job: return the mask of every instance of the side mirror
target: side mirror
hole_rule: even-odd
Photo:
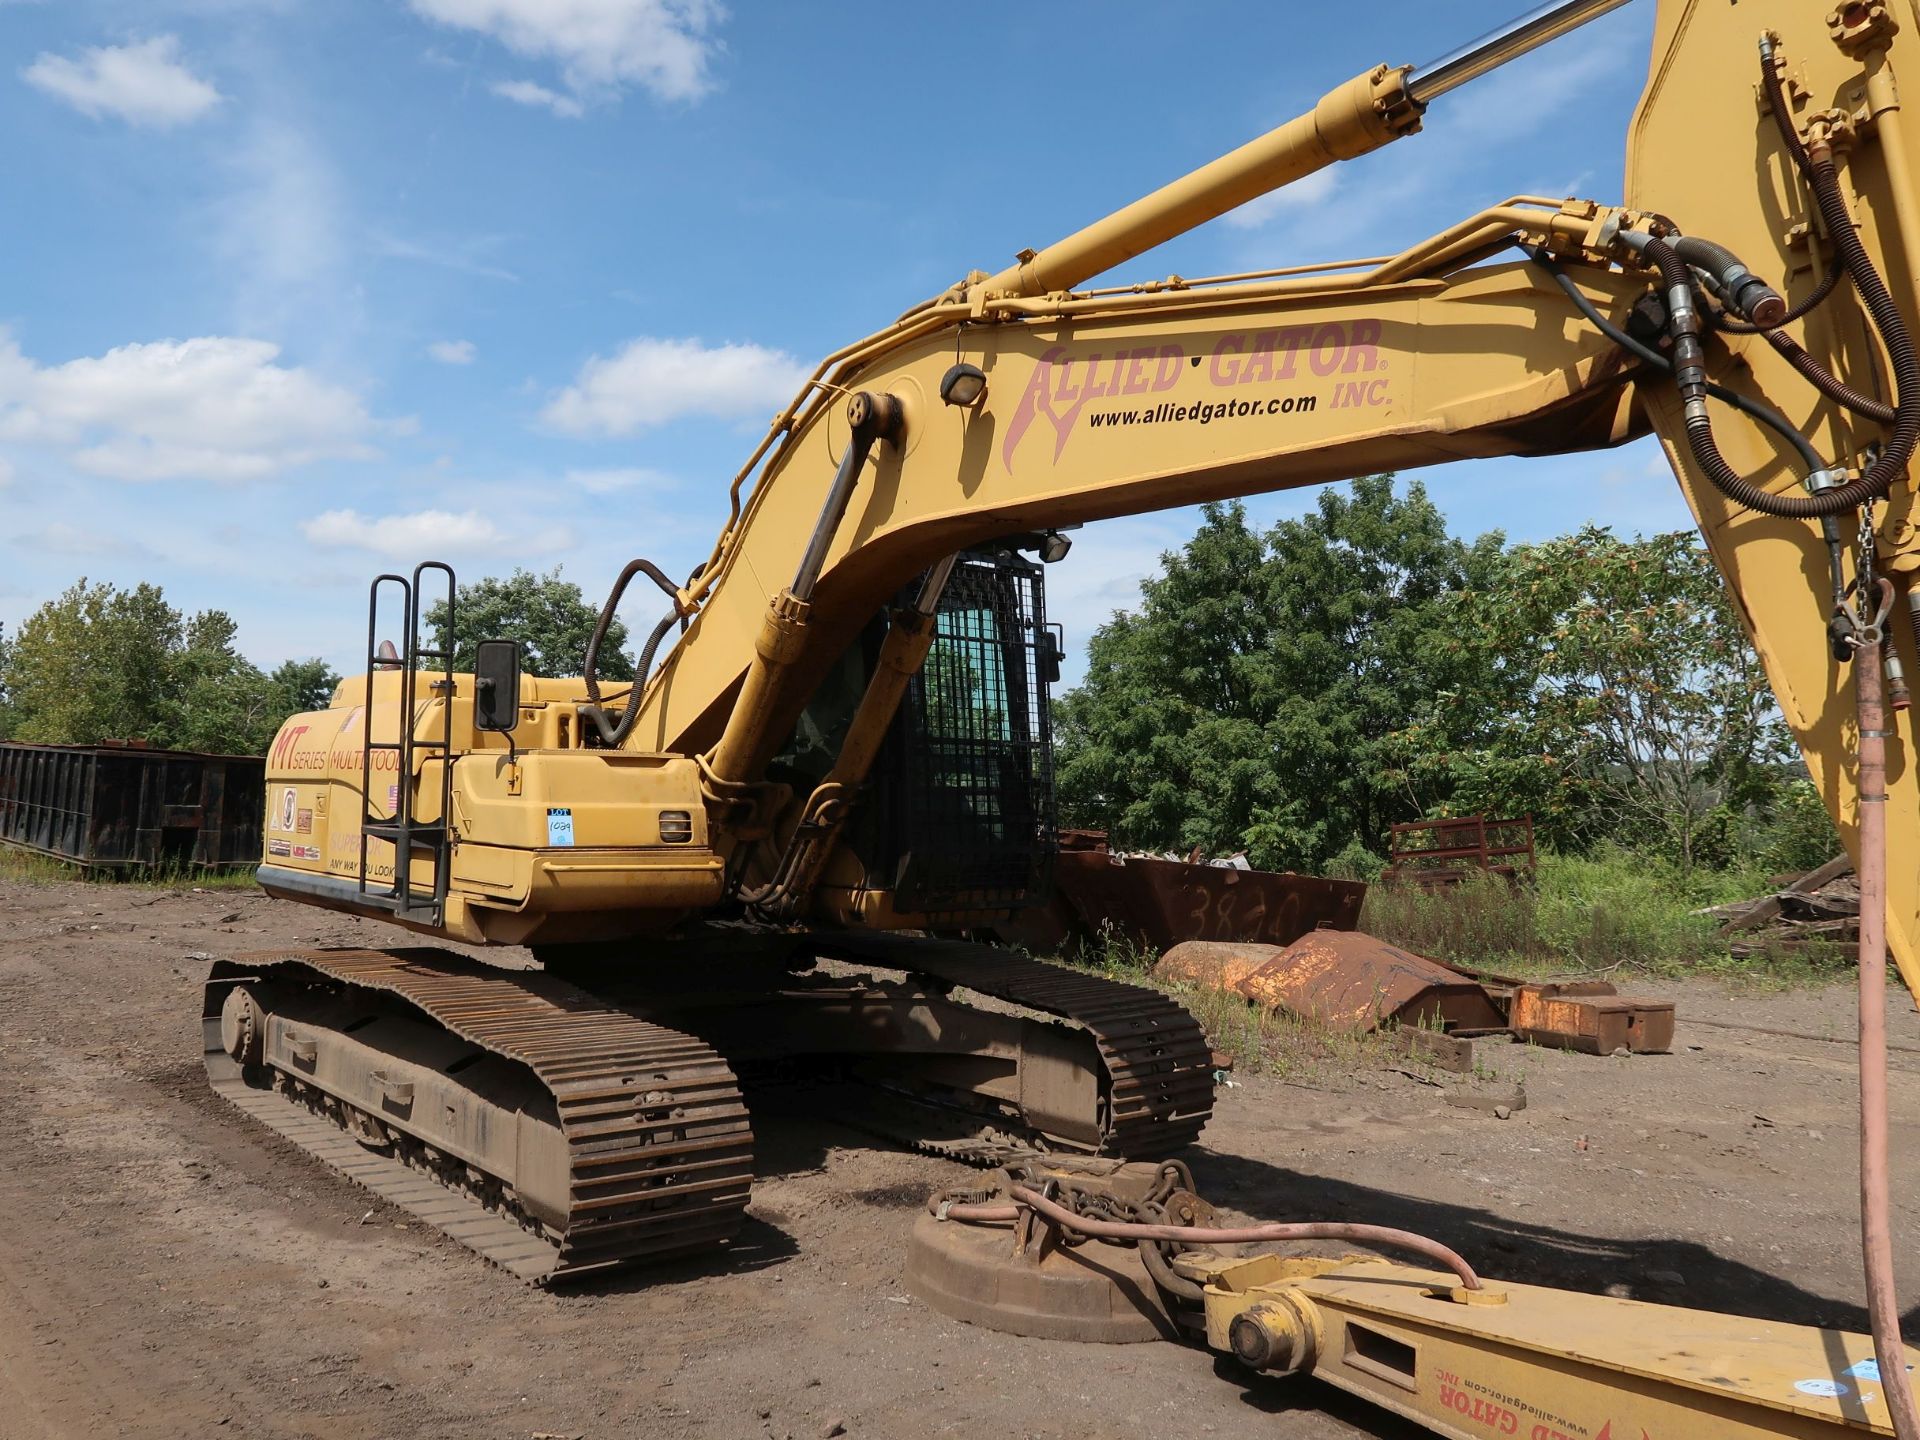
[[[1059,683],[1066,654],[1063,628],[1057,624],[1049,624],[1040,633],[1039,657],[1041,677],[1050,685]]]
[[[474,723],[477,729],[488,732],[511,733],[518,725],[520,674],[520,649],[517,640],[489,640],[479,642],[476,649],[475,676]]]

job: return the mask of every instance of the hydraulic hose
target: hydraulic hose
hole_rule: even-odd
[[[1705,402],[1708,393],[1697,313],[1691,305],[1692,271],[1671,245],[1658,239],[1647,239],[1641,253],[1658,267],[1668,291],[1670,316],[1675,340],[1674,377],[1684,401],[1686,432],[1695,461],[1716,487],[1737,503],[1762,513],[1792,518],[1813,519],[1849,511],[1885,492],[1889,477],[1881,476],[1879,463],[1865,476],[1803,497],[1776,495],[1738,473],[1720,453]],[[1827,467],[1815,457],[1814,470],[1823,473]],[[1920,369],[1916,369],[1916,386],[1920,386]],[[1920,404],[1920,387],[1912,392]]]
[[[1548,273],[1587,320],[1617,345],[1663,373],[1671,373],[1672,363],[1666,356],[1639,341],[1607,319],[1561,268],[1542,250],[1522,245],[1521,250],[1536,264]],[[1776,411],[1739,393],[1709,381],[1706,386],[1706,394],[1771,427],[1796,450],[1812,472],[1824,468],[1824,460],[1800,431]]]
[[[1809,185],[1839,262],[1850,276],[1891,358],[1897,406],[1890,443],[1860,480],[1813,498],[1828,499],[1857,488],[1862,499],[1884,494],[1893,481],[1904,475],[1920,435],[1920,362],[1900,312],[1860,238],[1837,178],[1831,147],[1823,140],[1811,146],[1803,143],[1793,122],[1769,38],[1761,44],[1763,85],[1783,143]]]
[[[1887,867],[1886,724],[1879,643],[1861,644],[1854,664],[1859,728],[1860,922],[1858,958],[1860,1065],[1860,1181],[1863,1262],[1871,1330],[1881,1383],[1898,1440],[1920,1438],[1920,1414],[1916,1414],[1900,1327],[1900,1313],[1894,1285],[1888,1170],[1888,1087],[1886,1053],[1886,897]],[[1882,577],[1862,608],[1886,621],[1892,602],[1892,583]]]
[[[1778,329],[1764,331],[1765,338],[1784,359],[1826,397],[1852,412],[1884,424],[1897,423],[1897,408],[1850,388],[1837,378],[1799,344]]]
[[[1897,479],[1904,475],[1920,437],[1920,360],[1898,308],[1861,241],[1839,185],[1830,148],[1823,141],[1811,148],[1808,176],[1838,254],[1846,268],[1885,345],[1892,365],[1897,408],[1889,443],[1859,483],[1868,495],[1882,494]]]
[[[1773,326],[1762,326],[1731,316],[1722,316],[1718,326],[1729,333],[1746,334],[1764,333],[1802,318],[1816,309],[1833,293],[1839,282],[1846,274],[1844,266],[1836,256],[1830,264],[1826,275],[1811,293],[1800,302],[1787,310]]]
[[[682,616],[676,585],[657,566],[645,559],[634,559],[620,573],[599,616],[583,663],[583,678],[590,702],[581,711],[593,723],[604,745],[616,748],[625,742],[638,718],[637,690],[645,684],[659,646],[672,624]],[[610,723],[599,686],[597,671],[599,655],[629,581],[643,572],[674,601],[673,607],[654,628],[642,651],[628,705],[617,724]]]
[[[1784,298],[1746,267],[1730,250],[1712,241],[1692,236],[1677,236],[1669,243],[1679,259],[1707,276],[1716,292],[1736,313],[1752,323],[1771,330],[1783,323],[1788,309]]]
[[[928,1209],[947,1220],[978,1223],[1004,1223],[1017,1220],[1023,1208],[1039,1214],[1062,1228],[1094,1238],[1134,1244],[1144,1240],[1189,1245],[1290,1242],[1312,1240],[1344,1240],[1402,1249],[1437,1262],[1454,1274],[1468,1291],[1483,1288],[1472,1266],[1456,1252],[1434,1240],[1407,1231],[1368,1224],[1336,1222],[1273,1223],[1240,1227],[1208,1227],[1111,1221],[1082,1216],[1050,1200],[1028,1187],[1016,1185],[1011,1190],[1014,1204],[954,1204],[931,1200]]]

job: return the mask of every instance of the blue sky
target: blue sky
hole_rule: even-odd
[[[177,606],[226,608],[256,661],[319,654],[346,668],[360,651],[367,577],[432,555],[467,576],[559,565],[596,600],[626,558],[642,553],[683,574],[709,547],[731,475],[814,360],[977,267],[994,269],[1295,114],[1372,63],[1429,61],[1523,8],[1526,0],[1279,5],[1100,3],[863,7],[680,0],[0,0],[0,167],[8,200],[0,224],[0,620],[11,626],[75,579],[160,582]],[[1128,274],[1205,273],[1387,252],[1516,192],[1619,198],[1626,123],[1646,67],[1653,6],[1637,3],[1435,105],[1423,134],[1247,207],[1133,263]],[[1644,532],[1690,523],[1656,449],[1645,443],[1599,456],[1457,465],[1422,475],[1457,531],[1541,538],[1593,519]],[[1084,639],[1193,528],[1192,511],[1090,526],[1050,577],[1052,608],[1068,627],[1076,675]],[[1303,491],[1251,502],[1261,522],[1311,507]]]

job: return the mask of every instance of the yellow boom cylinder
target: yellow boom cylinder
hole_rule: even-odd
[[[1329,92],[1312,110],[1038,252],[1030,252],[1013,265],[983,282],[976,293],[999,296],[1036,296],[1067,289],[1265,193],[1305,177],[1336,162],[1365,154],[1419,128],[1419,111],[1406,91],[1407,69],[1382,65]]]

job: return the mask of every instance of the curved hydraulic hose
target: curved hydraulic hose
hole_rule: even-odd
[[[1658,351],[1644,344],[1608,320],[1570,278],[1543,250],[1524,245],[1520,247],[1530,260],[1548,273],[1588,321],[1617,345],[1664,373],[1671,373],[1673,363]],[[1706,385],[1707,394],[1772,428],[1791,444],[1812,471],[1824,468],[1824,460],[1800,431],[1776,411],[1737,392],[1711,382]]]
[[[1027,1187],[1017,1185],[1011,1188],[1014,1204],[953,1204],[931,1199],[929,1211],[948,1220],[977,1223],[1003,1223],[1017,1220],[1023,1207],[1068,1230],[1094,1238],[1133,1244],[1145,1240],[1188,1245],[1289,1242],[1311,1240],[1345,1240],[1403,1249],[1434,1261],[1453,1273],[1467,1290],[1483,1288],[1476,1273],[1463,1256],[1436,1241],[1407,1231],[1368,1224],[1336,1222],[1273,1223],[1240,1227],[1161,1225],[1101,1220],[1080,1216]]]
[[[1890,477],[1881,475],[1878,463],[1867,475],[1808,496],[1778,496],[1738,473],[1720,453],[1703,398],[1712,392],[1705,381],[1697,328],[1686,329],[1691,310],[1684,319],[1676,314],[1676,354],[1672,369],[1687,403],[1685,425],[1693,458],[1714,485],[1737,503],[1765,514],[1791,518],[1816,519],[1849,511],[1884,493]],[[1692,270],[1666,242],[1650,238],[1641,252],[1659,268],[1670,297],[1691,290]],[[1920,406],[1920,373],[1917,369],[1912,397],[1915,406]],[[1814,470],[1825,471],[1825,463],[1816,461]]]
[[[623,569],[611,590],[596,623],[583,663],[583,678],[590,702],[581,711],[593,723],[604,745],[618,748],[630,733],[639,716],[638,692],[651,673],[654,657],[668,630],[682,616],[677,587],[656,565],[645,559],[634,559]],[[630,579],[643,572],[675,602],[671,611],[657,624],[643,648],[627,706],[618,724],[610,723],[597,679],[598,656]]]
[[[1777,68],[1768,49],[1763,49],[1763,80],[1779,131],[1810,186],[1838,259],[1847,271],[1888,352],[1893,366],[1897,413],[1889,443],[1861,480],[1813,498],[1827,499],[1849,489],[1860,488],[1863,498],[1880,495],[1905,473],[1920,437],[1920,360],[1898,308],[1860,238],[1837,177],[1831,147],[1822,141],[1811,146],[1803,145],[1793,125]]]
[[[1883,424],[1895,424],[1899,416],[1896,407],[1856,391],[1841,381],[1793,339],[1777,329],[1763,332],[1765,338],[1788,363],[1826,397],[1850,411]]]
[[[1548,272],[1571,301],[1591,323],[1616,344],[1660,371],[1671,373],[1672,365],[1668,358],[1611,323],[1544,251],[1523,245],[1519,248],[1537,265]],[[1823,472],[1826,463],[1800,430],[1770,407],[1709,381],[1705,387],[1708,395],[1771,427],[1797,451],[1811,474]],[[1843,542],[1833,516],[1819,517],[1831,575],[1832,598],[1836,609],[1843,604],[1846,581],[1842,561]],[[1920,614],[1916,614],[1916,626],[1920,626]]]

